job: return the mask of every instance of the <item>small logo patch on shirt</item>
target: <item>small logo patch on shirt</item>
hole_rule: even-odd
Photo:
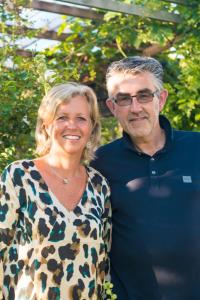
[[[184,184],[185,183],[192,183],[192,179],[191,176],[182,176]]]

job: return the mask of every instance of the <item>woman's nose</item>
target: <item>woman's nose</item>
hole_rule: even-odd
[[[68,123],[66,125],[68,126],[66,127],[72,128],[76,128],[77,124],[76,125],[76,120],[70,119],[68,119],[66,123]]]

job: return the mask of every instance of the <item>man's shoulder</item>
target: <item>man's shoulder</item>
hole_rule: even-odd
[[[175,128],[174,133],[175,140],[184,140],[189,141],[187,140],[193,141],[197,143],[200,143],[200,132],[195,131],[191,131],[177,130]]]
[[[115,165],[117,159],[121,156],[121,150],[124,147],[120,146],[122,145],[122,138],[120,138],[102,146],[98,148],[96,152],[95,153],[95,158],[90,162],[90,166],[91,166],[100,171],[103,175],[107,177],[109,172],[112,172],[113,165]]]
[[[174,131],[174,144],[178,154],[178,156],[180,152],[186,155],[191,158],[196,159],[197,159],[198,156],[200,151],[200,132],[189,131],[175,130]]]
[[[110,153],[112,156],[113,151],[115,152],[120,150],[121,148],[122,142],[122,138],[120,138],[115,140],[114,140],[110,142],[99,147],[96,152],[96,156],[100,156],[103,155],[103,156],[107,154],[109,155]]]

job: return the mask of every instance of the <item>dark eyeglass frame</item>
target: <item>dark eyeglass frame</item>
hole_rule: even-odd
[[[128,93],[121,93],[121,96],[126,96],[130,97],[130,103],[123,104],[119,104],[116,97],[118,96],[115,96],[111,98],[110,98],[113,103],[115,103],[120,106],[128,106],[132,104],[133,100],[133,98],[136,98],[137,102],[141,104],[152,102],[154,97],[159,91],[160,90],[155,90],[154,92],[146,91],[142,92],[138,92],[136,95],[132,95]],[[149,99],[146,99],[144,102],[144,98],[142,101],[140,97],[141,96],[143,95],[145,95],[149,96]]]

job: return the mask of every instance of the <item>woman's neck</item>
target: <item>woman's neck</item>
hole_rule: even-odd
[[[50,153],[39,159],[43,161],[44,165],[45,164],[51,168],[55,168],[54,169],[59,171],[59,173],[63,174],[66,176],[73,176],[77,173],[81,171],[82,167],[82,165],[79,157],[72,157],[74,156],[68,157],[62,157],[58,155],[55,155],[51,153]]]

